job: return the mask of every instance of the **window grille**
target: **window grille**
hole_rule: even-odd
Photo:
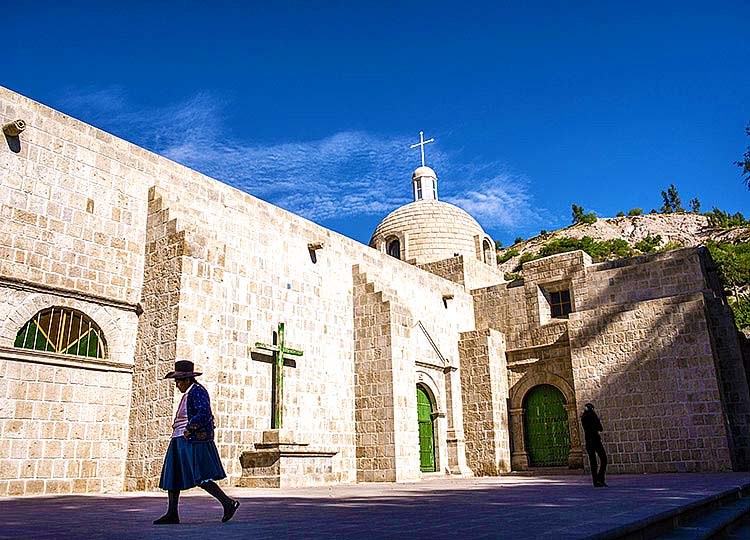
[[[62,354],[100,358],[106,357],[106,343],[103,335],[97,324],[83,313],[70,308],[57,306],[41,310],[20,329],[16,336],[15,347]]]
[[[550,304],[552,317],[566,317],[572,310],[569,290],[561,290],[563,291],[550,292]]]

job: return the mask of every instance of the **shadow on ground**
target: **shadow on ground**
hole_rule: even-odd
[[[619,476],[611,478],[609,488],[596,489],[590,486],[588,478],[581,476],[531,478],[511,477],[422,482],[417,484],[356,485],[292,490],[228,489],[229,493],[243,502],[235,518],[227,524],[220,524],[221,508],[214,500],[194,490],[182,498],[180,509],[181,525],[156,526],[150,523],[165,510],[166,497],[150,494],[24,497],[0,499],[0,538],[41,540],[48,539],[185,539],[214,537],[224,539],[341,539],[374,540],[411,537],[436,539],[451,538],[529,538],[578,539],[628,524],[749,482],[748,473]]]

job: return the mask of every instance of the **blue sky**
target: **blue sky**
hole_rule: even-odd
[[[384,215],[411,200],[411,173],[420,163],[419,151],[408,149],[422,130],[437,141],[427,146],[426,162],[437,171],[439,198],[467,209],[493,237],[505,244],[570,224],[572,202],[605,218],[638,206],[648,211],[661,205],[660,191],[675,183],[684,203],[697,196],[705,212],[713,206],[750,216],[750,195],[734,165],[750,142],[743,129],[750,120],[750,2],[639,2],[388,2],[162,2],[49,2],[44,0],[33,3],[13,2],[3,7],[2,85],[365,243]]]

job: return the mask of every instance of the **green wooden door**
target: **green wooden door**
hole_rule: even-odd
[[[540,385],[531,389],[524,400],[524,420],[526,440],[526,449],[529,456],[530,466],[568,466],[568,457],[570,449],[570,438],[567,412],[564,407],[565,402],[563,394],[556,388],[550,385]]]
[[[420,455],[420,470],[423,472],[435,472],[436,470],[434,443],[433,420],[432,416],[433,408],[430,398],[425,390],[421,387],[417,385],[417,399],[418,411],[419,433]]]

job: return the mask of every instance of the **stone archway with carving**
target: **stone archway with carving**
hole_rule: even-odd
[[[583,464],[575,394],[573,387],[568,381],[558,375],[544,371],[527,374],[511,388],[509,394],[513,448],[511,459],[512,470],[527,470],[529,466],[529,460],[526,448],[526,436],[524,424],[524,413],[523,403],[526,395],[534,387],[545,384],[553,386],[562,392],[565,399],[565,408],[568,418],[568,425],[570,433],[570,450],[568,458],[568,468],[582,468]]]

